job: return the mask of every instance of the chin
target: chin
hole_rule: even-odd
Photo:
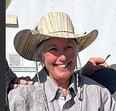
[[[71,76],[71,73],[69,72],[61,72],[57,73],[59,76],[59,78],[66,78]]]

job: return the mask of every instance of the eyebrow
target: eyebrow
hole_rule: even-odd
[[[74,43],[72,41],[68,41],[68,42],[65,43],[67,44]],[[52,44],[48,44],[48,46],[56,46],[58,45]]]

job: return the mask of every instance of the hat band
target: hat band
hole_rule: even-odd
[[[74,34],[74,32],[66,31],[53,31],[55,32],[50,32],[50,34],[54,33],[63,32],[61,33],[65,32],[69,33]]]

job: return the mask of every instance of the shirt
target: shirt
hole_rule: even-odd
[[[89,78],[85,77],[81,75],[73,74],[71,78],[71,82],[69,87],[68,90],[69,91],[68,96],[67,96],[65,101],[61,104],[59,104],[60,100],[60,98],[59,87],[54,84],[50,79],[44,67],[40,73],[39,72],[39,76],[40,84],[39,82],[35,82],[34,85],[22,85],[17,88],[10,91],[8,96],[9,102],[10,111],[116,111],[116,103],[107,89]]]

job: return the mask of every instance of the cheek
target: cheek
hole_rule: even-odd
[[[73,51],[73,52],[69,54],[69,58],[72,60],[76,60],[77,56],[77,52],[75,51]]]
[[[45,65],[54,63],[56,59],[56,55],[55,57],[54,55],[49,53],[45,53],[44,56],[44,63]]]

